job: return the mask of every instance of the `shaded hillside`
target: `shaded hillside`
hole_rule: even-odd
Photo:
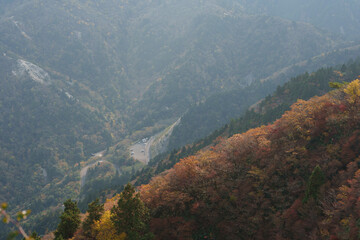
[[[281,239],[319,239],[324,238],[355,239],[359,230],[355,223],[360,218],[356,213],[358,177],[359,137],[360,81],[356,80],[341,90],[306,101],[300,100],[274,124],[257,128],[222,141],[213,148],[184,159],[168,172],[155,178],[147,185],[141,186],[141,197],[152,212],[152,229],[158,239],[249,239],[253,238],[260,239],[276,238]]]
[[[284,112],[290,109],[290,106],[299,99],[306,100],[316,95],[322,95],[330,90],[329,83],[334,82],[350,81],[355,78],[360,74],[360,64],[359,59],[355,61],[351,61],[345,65],[334,68],[328,68],[322,69],[310,74],[306,73],[293,78],[282,86],[279,86],[275,92],[267,97],[247,111],[239,118],[232,120],[222,127],[216,130],[208,136],[193,143],[176,150],[173,150],[169,153],[163,154],[156,157],[150,161],[149,166],[145,168],[135,176],[137,180],[136,184],[138,185],[146,183],[154,176],[170,168],[182,158],[194,154],[201,149],[205,148],[212,145],[217,142],[218,137],[229,137],[237,133],[242,133],[252,128],[258,127],[264,124],[268,124],[281,117]]]
[[[162,118],[175,118],[184,113],[191,105],[203,102],[208,97],[219,92],[246,87],[260,78],[264,78],[285,67],[307,59],[333,48],[337,42],[332,38],[326,37],[325,33],[309,25],[300,23],[294,23],[282,19],[263,16],[234,15],[227,16],[211,15],[201,15],[193,20],[183,44],[188,44],[181,56],[177,58],[176,65],[165,74],[158,76],[157,80],[152,83],[144,94],[141,100],[136,105],[135,119],[139,119],[136,126],[152,125]]]

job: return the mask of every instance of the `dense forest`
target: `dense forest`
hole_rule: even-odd
[[[241,134],[236,134],[229,138],[219,140],[215,146],[202,150],[191,156],[184,158],[171,169],[153,178],[149,184],[140,186],[138,194],[129,183],[122,193],[102,204],[97,200],[89,204],[88,213],[81,225],[79,219],[78,212],[70,220],[62,217],[55,234],[68,234],[62,227],[62,223],[74,227],[69,236],[73,239],[228,239],[357,239],[359,231],[357,210],[359,197],[360,166],[359,161],[359,142],[360,79],[348,83],[330,82],[332,87],[339,88],[320,97],[316,96],[307,101],[299,100],[274,123],[255,128]],[[67,214],[66,206],[62,216]]]
[[[165,174],[153,178],[148,185],[141,186],[141,198],[151,210],[152,217],[151,224],[153,233],[160,239],[276,239],[357,239],[359,230],[357,223],[359,217],[356,212],[358,198],[359,164],[358,165],[359,149],[358,145],[359,137],[360,80],[357,79],[343,88],[320,97],[315,97],[307,101],[299,100],[278,120],[273,124],[256,128],[222,141],[214,147],[182,160]]]

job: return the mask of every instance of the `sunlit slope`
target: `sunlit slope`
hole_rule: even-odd
[[[184,238],[198,238],[206,236],[224,239],[259,239],[280,238],[285,239],[324,238],[351,239],[357,238],[358,229],[355,223],[359,217],[356,210],[359,198],[358,190],[359,182],[359,115],[360,81],[356,80],[344,88],[320,97],[315,97],[307,101],[300,100],[293,104],[291,109],[273,124],[256,128],[222,141],[215,147],[184,159],[166,173],[155,178],[147,185],[141,186],[141,196],[152,212],[152,230],[161,239],[177,237]]]

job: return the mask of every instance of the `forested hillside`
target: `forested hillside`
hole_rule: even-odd
[[[359,230],[356,223],[359,218],[356,212],[358,198],[359,164],[358,165],[359,150],[358,146],[359,136],[360,80],[357,79],[341,89],[319,97],[314,97],[308,101],[298,100],[282,117],[273,124],[256,128],[222,141],[213,148],[184,159],[168,172],[151,180],[150,184],[141,187],[141,198],[150,209],[152,214],[151,229],[158,239],[219,239],[276,239],[356,239]]]
[[[195,142],[156,157],[150,162],[148,167],[146,167],[134,177],[137,185],[146,183],[154,176],[174,166],[180,159],[194,154],[201,149],[206,148],[217,142],[219,137],[228,138],[235,134],[244,132],[250,129],[271,123],[282,116],[285,111],[289,110],[291,105],[299,99],[307,100],[312,97],[318,95],[322,95],[331,89],[329,85],[330,82],[349,82],[360,74],[360,62],[358,58],[356,61],[351,61],[346,64],[341,65],[337,67],[324,68],[310,74],[306,73],[293,78],[288,82],[283,85],[278,87],[273,93],[247,110],[241,117],[232,120],[206,137]]]
[[[0,86],[0,106],[1,110],[0,125],[0,202],[9,202],[13,211],[19,210],[25,207],[31,209],[34,216],[43,210],[57,205],[69,196],[75,196],[79,191],[78,183],[79,179],[77,172],[80,167],[80,163],[85,160],[93,153],[104,149],[113,142],[109,130],[106,126],[104,117],[88,108],[85,104],[71,95],[74,91],[70,88],[81,89],[78,85],[67,87],[62,79],[48,73],[39,67],[24,61],[18,61],[6,56],[0,56],[0,73],[1,77]]]
[[[263,1],[217,0],[156,0],[148,1],[102,0],[73,1],[0,0],[0,176],[0,201],[9,202],[9,213],[14,214],[21,209],[33,209],[25,224],[42,234],[55,228],[63,202],[70,197],[79,201],[82,210],[96,197],[103,199],[121,191],[123,184],[137,172],[142,174],[137,183],[146,182],[154,175],[172,167],[180,158],[192,154],[213,142],[216,137],[246,130],[234,121],[205,139],[193,145],[183,146],[206,136],[232,119],[240,116],[248,107],[267,95],[292,76],[324,66],[337,65],[357,56],[360,48],[354,33],[359,23],[352,15],[358,8],[358,2],[330,0],[327,8],[320,9],[322,17],[327,14],[341,23],[343,31],[331,30],[330,25],[319,22],[309,8],[319,9],[321,5],[296,2],[302,15],[294,20],[281,11],[277,12],[267,3],[258,11],[254,11]],[[154,136],[181,118],[180,124],[172,133],[169,148],[184,147],[158,157],[150,162],[150,167],[157,165],[157,169],[148,168],[142,171],[144,164],[132,158],[130,145]],[[356,70],[336,69],[341,75],[325,71],[336,80],[355,78]],[[261,123],[252,120],[267,111],[247,112],[249,127]],[[284,104],[288,107],[299,93],[295,93]],[[271,121],[282,112],[280,110],[265,121]],[[6,230],[0,229],[0,240],[4,238]],[[341,14],[332,14],[335,5]],[[323,93],[325,86],[313,94]],[[303,78],[313,80],[311,75]],[[284,8],[288,5],[282,2]]]
[[[214,147],[205,149],[183,159],[171,169],[153,178],[148,185],[141,185],[139,194],[128,184],[121,194],[101,205],[96,201],[89,205],[89,213],[80,227],[73,230],[75,240],[90,236],[95,239],[125,239],[132,236],[144,239],[305,239],[357,239],[359,230],[357,208],[359,196],[359,140],[360,80],[356,79],[350,83],[331,82],[331,86],[340,88],[320,97],[314,97],[307,101],[299,100],[279,119],[272,124],[264,125],[219,141]],[[331,76],[330,71],[322,69],[312,76]],[[277,92],[278,96],[289,92],[279,88]],[[130,212],[137,213],[130,218],[126,217]],[[303,75],[298,78],[311,79],[308,75]],[[345,76],[340,72],[336,71],[335,76]],[[61,231],[60,224],[57,231]]]

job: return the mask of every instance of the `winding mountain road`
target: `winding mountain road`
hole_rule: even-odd
[[[120,175],[121,173],[120,168],[114,164],[106,160],[102,159],[101,159],[89,164],[82,168],[80,172],[80,186],[83,187],[85,183],[86,179],[87,172],[89,168],[93,167],[98,164],[101,163],[108,163],[112,165]],[[100,151],[102,152],[95,153],[94,156],[95,157],[103,157],[103,155],[105,151]]]

